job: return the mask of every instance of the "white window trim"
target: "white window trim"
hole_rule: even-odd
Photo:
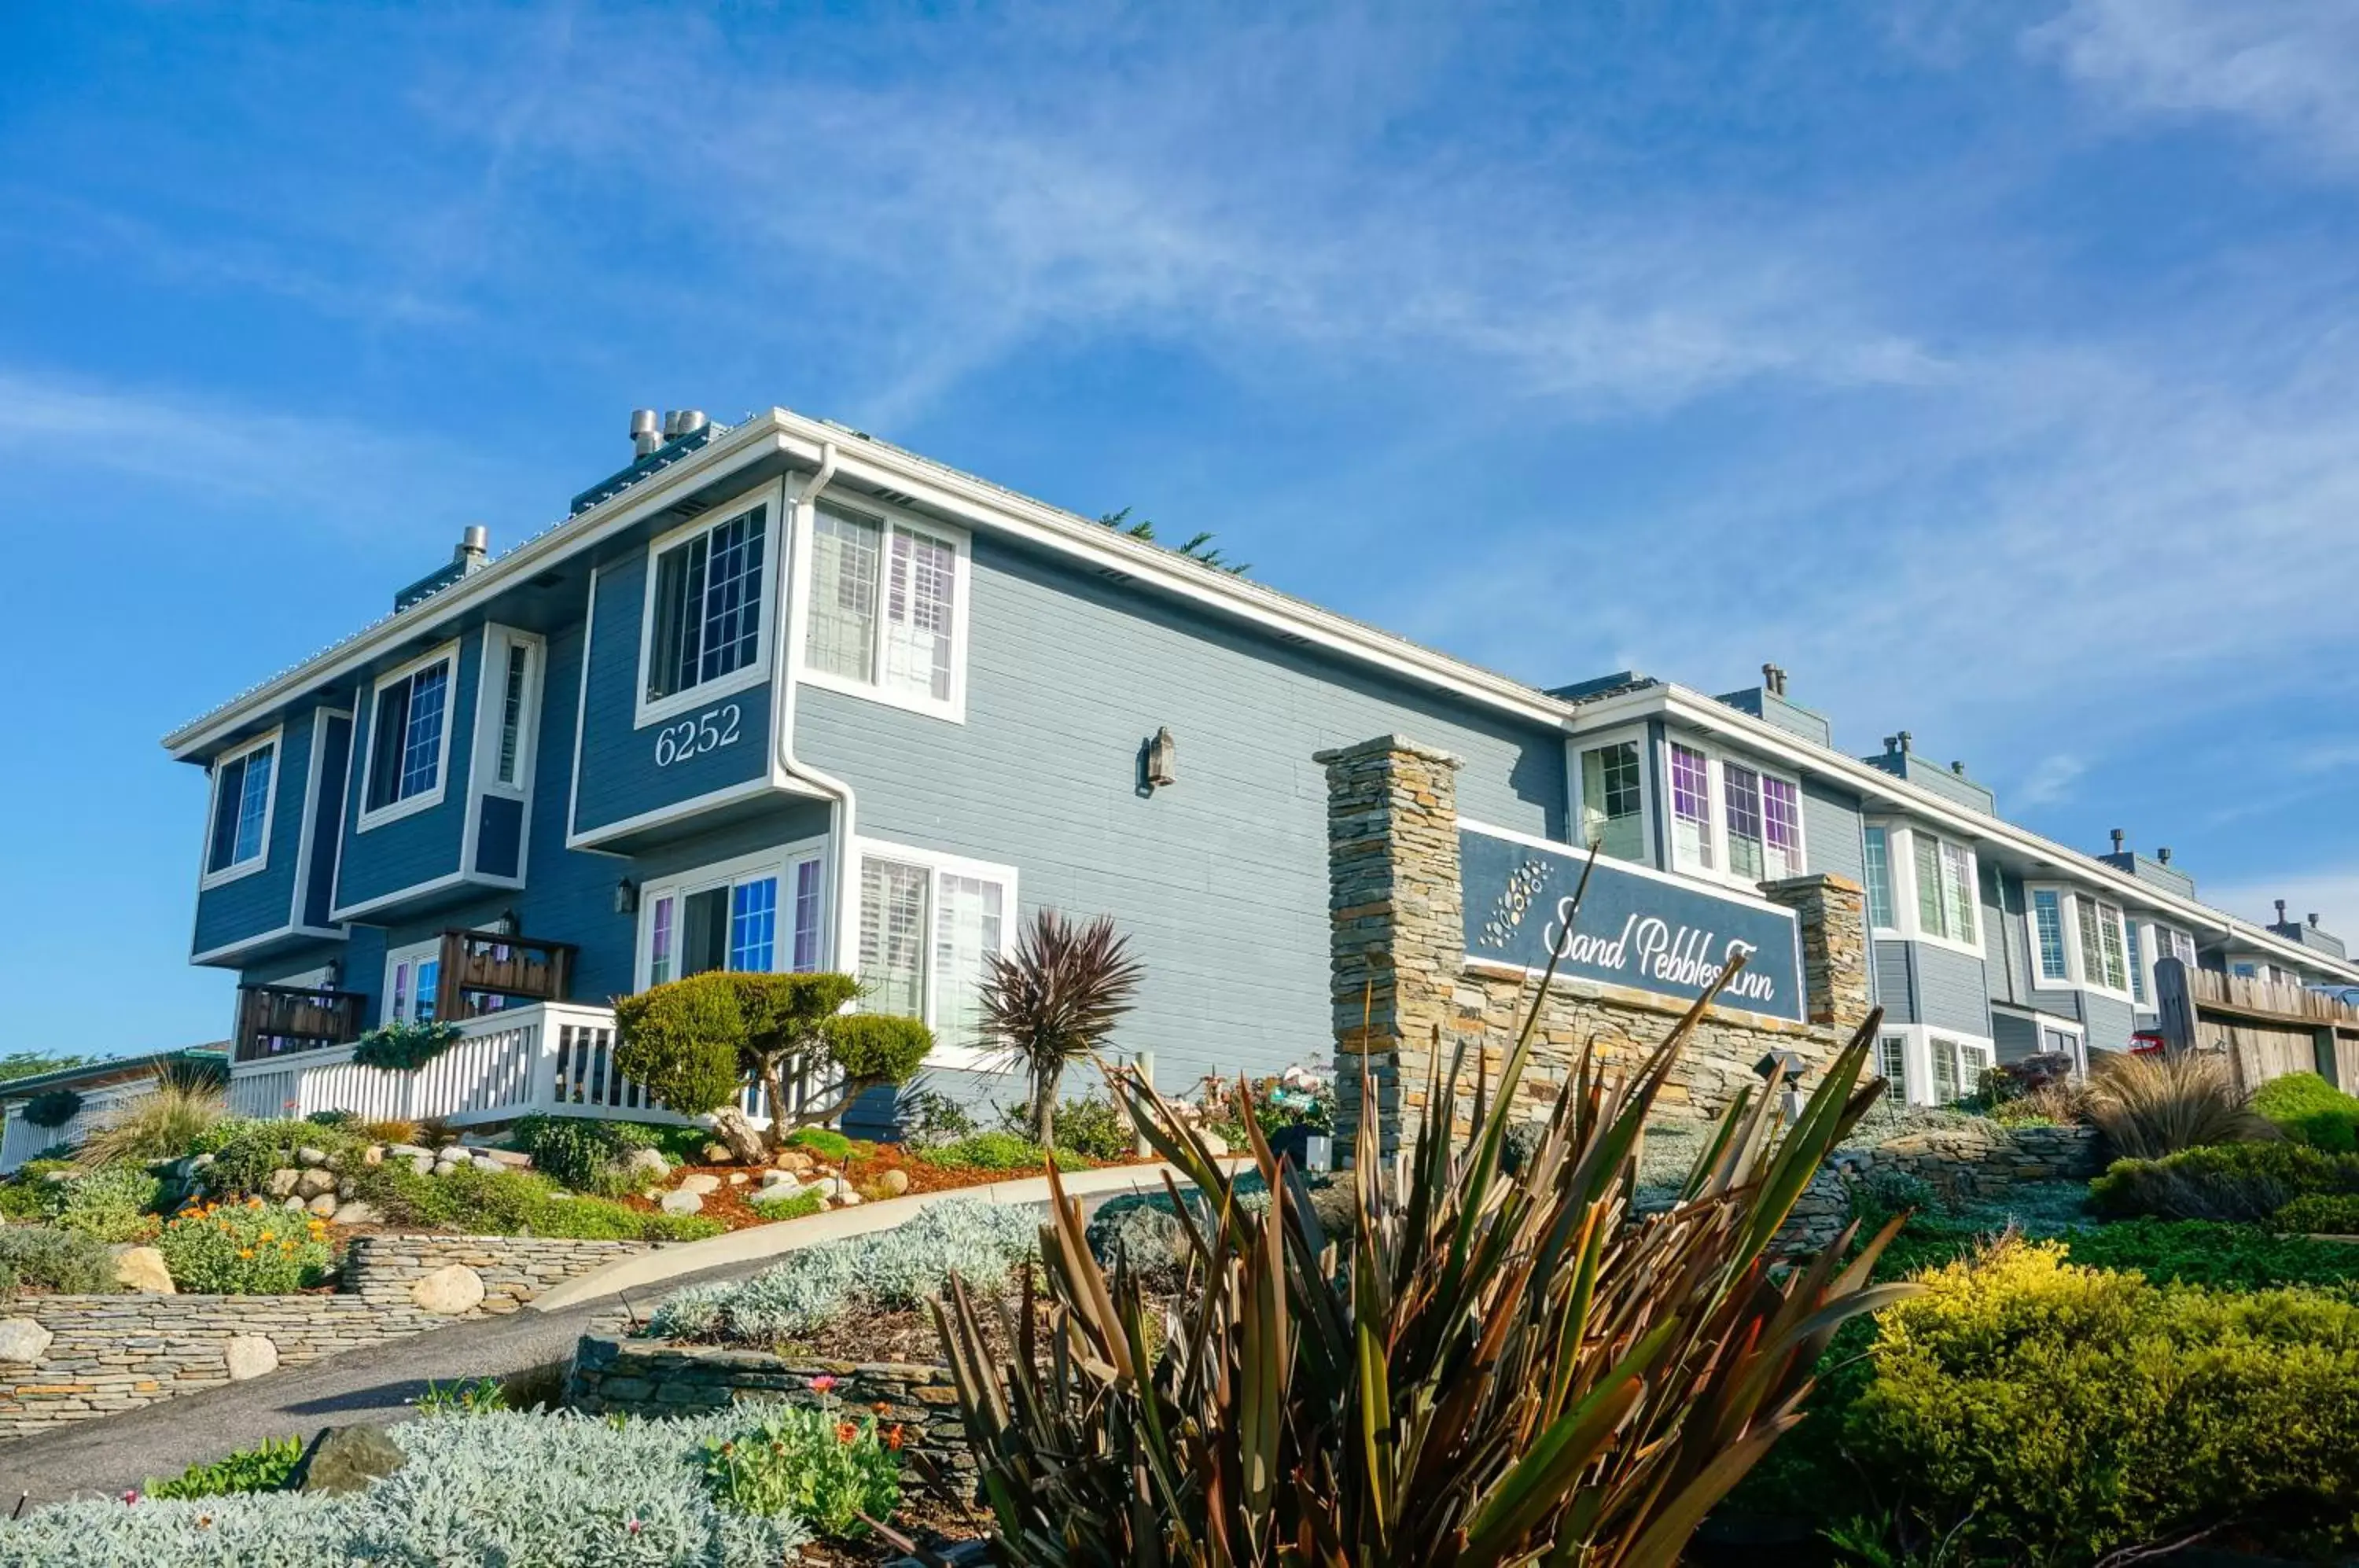
[[[644,559],[643,602],[634,691],[634,729],[660,723],[770,680],[772,638],[780,633],[777,587],[783,532],[777,485],[770,483],[700,514],[698,517],[649,541]],[[765,510],[764,555],[755,602],[757,615],[756,646],[752,656],[741,669],[650,702],[647,696],[655,626],[658,560],[665,551],[699,534],[727,524],[759,507]]]
[[[2137,1004],[2129,986],[2114,987],[2085,975],[2080,929],[2080,900],[2086,898],[2102,910],[2110,909],[2122,921],[2125,974],[2128,961],[2126,926],[2136,915],[2104,895],[2060,883],[2026,883],[2024,915],[2034,988],[2047,990],[2067,989],[2083,991],[2150,1011],[2154,1008],[2151,967],[2153,955],[2141,948],[2141,957],[2148,964],[2148,1002]],[[2058,896],[2069,979],[2059,981],[2046,977],[2039,965],[2034,893],[2050,891]]]
[[[852,934],[842,967],[857,975],[859,909],[864,881],[864,862],[869,856],[927,868],[930,874],[928,910],[929,923],[940,909],[939,883],[944,874],[995,881],[1002,886],[1004,898],[1000,953],[1004,957],[1015,952],[1021,895],[1016,868],[883,840],[854,838],[843,902],[849,911],[844,929]],[[999,1051],[985,1047],[959,1047],[937,1043],[925,1059],[925,1067],[1005,1074],[1015,1070]],[[936,932],[929,928],[925,936],[924,1019],[929,1029],[936,1028],[938,989],[933,963]]]
[[[200,891],[209,890],[266,870],[269,864],[276,802],[282,780],[284,753],[281,745],[283,724],[217,757],[209,770],[209,799],[200,855]],[[221,806],[220,792],[222,771],[227,765],[267,747],[273,750],[271,777],[265,801],[260,849],[255,855],[245,861],[235,861],[217,871],[209,869],[214,833]],[[233,826],[233,854],[234,850],[234,830]]]
[[[1887,870],[1896,917],[1901,923],[1896,933],[1899,938],[1984,960],[1987,912],[1981,900],[1979,854],[1974,844],[1926,831],[1904,821],[1882,822],[1887,834]],[[1966,874],[1974,908],[1977,942],[1971,942],[1924,929],[1918,898],[1914,840],[1920,833],[1940,844],[1951,844],[1962,850],[1967,860]]]
[[[2077,1072],[2085,1075],[2089,1067],[2089,1052],[2086,1024],[2081,1021],[2040,1013],[2032,1015],[2030,1018],[2035,1029],[2035,1049],[2044,1050],[2044,1040],[2038,1038],[2049,1029],[2074,1037],[2075,1044],[2071,1053],[2073,1057]]]
[[[634,961],[634,988],[644,992],[652,983],[652,944],[656,907],[660,898],[675,898],[674,941],[679,941],[678,901],[690,895],[771,874],[778,881],[777,928],[772,942],[772,973],[792,972],[794,872],[803,863],[816,862],[821,867],[820,963],[825,963],[829,900],[827,840],[823,834],[647,880],[639,888]]]
[[[1904,939],[1908,933],[1901,924],[1875,924],[1866,876],[1866,831],[1872,829],[1883,833],[1886,842],[1885,863],[1886,893],[1896,920],[1899,920],[1903,907],[1897,871],[1896,834],[1906,832],[1906,824],[1882,819],[1870,819],[1864,822],[1861,841],[1864,916],[1867,919],[1872,936],[1888,939]]]
[[[1997,1055],[1995,1039],[1952,1029],[1920,1023],[1899,1024],[1886,1023],[1879,1029],[1879,1036],[1903,1036],[1908,1105],[1936,1105],[1933,1042],[1937,1037],[1979,1053],[1984,1069],[1996,1065]],[[1958,1092],[1961,1097],[1975,1092],[1980,1070],[1968,1071],[1962,1059]]]
[[[537,740],[546,671],[546,640],[540,636],[495,623],[484,627],[483,656],[478,685],[473,779],[479,792],[519,800],[530,799],[537,763]],[[519,712],[517,776],[513,783],[502,783],[496,776],[505,711],[507,655],[513,646],[527,649],[525,688]]]
[[[1625,743],[1636,744],[1640,772],[1640,859],[1624,862],[1614,856],[1616,864],[1655,866],[1657,847],[1654,777],[1654,751],[1643,724],[1569,738],[1566,752],[1569,780],[1570,837],[1585,852],[1589,846],[1582,837],[1584,779],[1582,759],[1585,752]]]
[[[457,700],[461,672],[461,639],[455,638],[378,677],[371,690],[366,735],[360,735],[355,718],[355,744],[361,747],[362,757],[355,831],[360,833],[440,805],[448,794],[452,732],[457,726]],[[445,708],[440,739],[436,782],[434,788],[373,811],[366,806],[372,789],[379,706],[384,690],[438,662],[448,659],[451,672],[445,686]]]
[[[440,938],[435,938],[386,950],[384,965],[383,986],[379,999],[380,1023],[387,1023],[405,1017],[414,1021],[418,998],[414,992],[410,998],[410,1012],[407,1015],[397,1014],[394,1010],[396,969],[404,963],[411,964],[414,978],[419,965],[429,960],[439,963],[441,946]]]
[[[884,610],[885,573],[889,571],[890,532],[897,527],[940,538],[953,546],[956,559],[952,596],[951,694],[944,702],[813,668],[807,658],[812,608],[806,601],[799,619],[801,633],[791,651],[796,682],[961,724],[965,722],[973,572],[972,534],[967,528],[901,509],[863,494],[851,498],[830,495],[822,504],[828,508],[877,522],[886,533],[880,557],[879,597],[874,637],[881,642],[887,625]],[[816,579],[815,568],[794,591],[808,596]],[[818,506],[799,508],[815,529]]]
[[[1687,733],[1667,731],[1658,756],[1664,820],[1670,828],[1663,844],[1672,869],[1681,876],[1756,893],[1765,884],[1807,874],[1810,863],[1808,837],[1800,804],[1804,796],[1799,776],[1746,754],[1728,751],[1708,738]],[[1755,879],[1738,873],[1731,864],[1726,766],[1731,760],[1765,779],[1775,779],[1790,785],[1795,792],[1797,844],[1785,873]],[[1710,796],[1706,827],[1713,866],[1708,868],[1679,863],[1676,818],[1671,806],[1670,746],[1678,745],[1705,756]],[[1581,749],[1594,744],[1584,737]]]

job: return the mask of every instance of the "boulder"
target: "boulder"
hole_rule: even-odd
[[[514,1169],[528,1169],[533,1165],[530,1156],[519,1150],[505,1149],[487,1149],[479,1151],[478,1157],[479,1162],[486,1160],[497,1165]]]
[[[714,1139],[726,1147],[734,1160],[747,1164],[760,1164],[766,1156],[766,1147],[762,1133],[753,1126],[741,1110],[734,1106],[724,1106],[713,1115],[711,1130]]]
[[[637,1149],[624,1156],[619,1162],[620,1168],[626,1172],[644,1177],[649,1181],[660,1181],[669,1177],[671,1166],[661,1151],[652,1149]]]
[[[328,1162],[329,1156],[326,1151],[314,1147],[306,1146],[297,1149],[296,1159],[299,1166],[308,1169],[324,1167]]]
[[[387,1150],[384,1146],[372,1144],[364,1149],[362,1155],[362,1160],[364,1166],[375,1168],[382,1165],[386,1156]]]
[[[338,1180],[332,1173],[322,1169],[308,1168],[299,1173],[292,1188],[292,1194],[309,1199],[334,1192]]]
[[[722,1177],[707,1172],[691,1172],[680,1179],[678,1191],[701,1195],[711,1193],[723,1185]]]
[[[413,1171],[420,1177],[431,1176],[435,1172],[437,1162],[431,1154],[422,1151],[408,1157]]]
[[[477,1153],[468,1162],[475,1169],[488,1172],[498,1172],[506,1169],[503,1163],[487,1153]]]
[[[38,1322],[28,1318],[13,1317],[0,1320],[0,1362],[27,1364],[38,1363],[51,1344],[54,1335]]]
[[[848,1177],[837,1176],[829,1180],[828,1188],[831,1195],[836,1199],[857,1198],[857,1189]]]
[[[324,1192],[312,1196],[304,1206],[310,1214],[323,1219],[332,1217],[339,1206],[339,1202],[332,1192]]]
[[[888,1196],[897,1196],[906,1193],[909,1189],[912,1181],[906,1171],[896,1168],[886,1170],[875,1181],[875,1185]]]
[[[279,1356],[274,1342],[266,1336],[256,1334],[241,1334],[230,1338],[223,1348],[229,1378],[233,1382],[247,1380],[276,1370],[279,1363]]]
[[[349,1493],[364,1490],[370,1484],[400,1469],[406,1461],[406,1454],[381,1426],[358,1426],[332,1430],[321,1439],[304,1465],[299,1489],[308,1492]]]
[[[744,1186],[748,1183],[751,1179],[748,1175],[743,1172],[732,1172],[727,1178],[728,1184],[733,1187]]]
[[[713,1165],[731,1163],[734,1156],[726,1145],[716,1142],[705,1144],[700,1152],[703,1163]]]
[[[399,1143],[387,1146],[386,1151],[391,1157],[414,1159],[419,1156],[430,1155],[430,1150],[416,1144]]]
[[[309,1203],[307,1200],[298,1196],[290,1195],[284,1199],[280,1206],[287,1211],[297,1213],[308,1212]]]
[[[848,1184],[834,1193],[832,1201],[835,1205],[841,1207],[857,1206],[864,1201],[860,1193],[855,1190],[851,1189]]]
[[[126,1290],[142,1293],[176,1294],[177,1290],[161,1252],[155,1247],[143,1246],[126,1248],[116,1258],[116,1281]]]
[[[800,1149],[788,1149],[780,1154],[776,1163],[777,1168],[797,1175],[806,1175],[815,1169],[817,1162],[814,1157],[808,1152]]]
[[[460,1168],[460,1161],[445,1158],[436,1160],[431,1168],[431,1174],[437,1177],[446,1177]]]
[[[474,1309],[483,1302],[486,1292],[481,1276],[465,1265],[452,1264],[427,1274],[416,1281],[411,1290],[412,1301],[422,1311],[446,1315],[459,1315]]]
[[[676,1191],[663,1195],[658,1203],[661,1212],[669,1214],[694,1214],[701,1212],[703,1198],[700,1193],[685,1191]]]
[[[1208,1153],[1215,1159],[1227,1156],[1231,1150],[1225,1138],[1209,1127],[1201,1127],[1196,1130]]]
[[[304,1172],[290,1168],[273,1171],[266,1180],[264,1188],[266,1195],[274,1199],[284,1199],[295,1193],[298,1182]]]
[[[382,1215],[366,1201],[353,1200],[340,1203],[331,1216],[332,1223],[341,1225],[363,1225],[381,1223]]]

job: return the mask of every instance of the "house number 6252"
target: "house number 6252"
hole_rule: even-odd
[[[667,767],[692,757],[736,743],[739,737],[741,716],[737,703],[728,703],[664,727],[658,734],[655,746],[655,763],[659,767]]]

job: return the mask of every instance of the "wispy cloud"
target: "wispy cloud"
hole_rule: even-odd
[[[2040,808],[2070,798],[2075,784],[2087,771],[2087,763],[2072,754],[2056,753],[2040,759],[2023,779],[2007,792],[2010,804],[2026,808]]]

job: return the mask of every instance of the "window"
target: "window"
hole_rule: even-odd
[[[987,955],[1005,952],[1015,905],[1015,873],[1011,870],[878,845],[862,854],[859,975],[868,989],[860,1006],[865,1010],[920,1018],[933,1029],[938,1042],[936,1061],[952,1066],[979,1065],[988,1055],[979,1000]]]
[[[1892,897],[1889,860],[1889,832],[1884,825],[1872,824],[1865,827],[1864,843],[1866,900],[1871,926],[1878,930],[1894,930],[1897,924]]]
[[[1893,1104],[1907,1104],[1908,1100],[1907,1064],[1907,1036],[1893,1033],[1880,1036],[1877,1046],[1877,1072],[1889,1084]]]
[[[946,532],[821,507],[814,528],[808,627],[804,655],[807,670],[821,680],[909,706],[955,709],[959,702],[958,649],[966,545]]]
[[[1672,809],[1674,822],[1674,851],[1678,865],[1709,870],[1714,866],[1711,817],[1710,763],[1704,753],[1676,742],[1670,746]]]
[[[433,940],[388,953],[382,1021],[430,1022],[436,1016],[439,989],[440,942]]]
[[[704,689],[741,672],[758,674],[768,542],[767,506],[758,506],[727,519],[658,541],[650,591],[650,626],[645,689],[647,704]]]
[[[1775,880],[1798,874],[1802,870],[1799,793],[1795,782],[1766,773],[1761,779],[1764,820],[1767,848],[1767,878]]]
[[[643,984],[648,986],[714,970],[748,972],[810,971],[819,968],[823,912],[821,856],[813,842],[699,869],[641,889]],[[790,924],[781,931],[782,909]]]
[[[513,785],[518,782],[524,725],[526,679],[530,651],[527,645],[513,642],[507,645],[505,676],[503,681],[495,778],[501,784]]]
[[[441,799],[448,748],[448,702],[456,648],[445,648],[379,681],[376,687],[361,825],[430,806]]]
[[[2143,958],[2144,944],[2139,922],[2132,921],[2125,924],[2124,931],[2126,939],[2130,985],[2134,1001],[2143,1006],[2148,999],[2148,986]]]
[[[1948,934],[1954,940],[1969,943],[1976,942],[1976,889],[1974,866],[1970,854],[1963,846],[1945,842],[1942,845],[1944,883],[1948,902]]]
[[[2167,932],[2170,956],[2177,959],[2189,969],[2196,968],[2198,964],[2196,945],[2191,934],[2171,929]]]
[[[277,735],[276,731],[259,742],[215,762],[212,771],[212,798],[203,872],[206,886],[259,870],[266,864]]]
[[[1752,881],[1763,878],[1766,853],[1760,775],[1753,769],[1732,762],[1723,765],[1723,779],[1730,870]]]
[[[1631,861],[1647,860],[1644,823],[1644,788],[1639,742],[1632,739],[1593,748],[1582,753],[1581,790],[1582,843],[1598,847],[1603,855]]]
[[[2122,912],[2117,907],[2101,903],[2086,894],[2073,894],[2070,899],[2078,933],[2081,980],[2083,985],[2125,994],[2129,988]]]
[[[2035,938],[2040,977],[2044,980],[2069,984],[2071,974],[2063,931],[2063,920],[2060,895],[2055,890],[2043,888],[2032,890],[2031,899]]]
[[[1978,1089],[1982,1073],[1992,1066],[1995,1053],[1989,1044],[1936,1035],[1930,1041],[1933,1074],[1935,1105],[1948,1105]]]
[[[1977,947],[1975,859],[1972,851],[1919,828],[1906,829],[1910,842],[1910,866],[1914,887],[1914,908],[1918,936]]]

